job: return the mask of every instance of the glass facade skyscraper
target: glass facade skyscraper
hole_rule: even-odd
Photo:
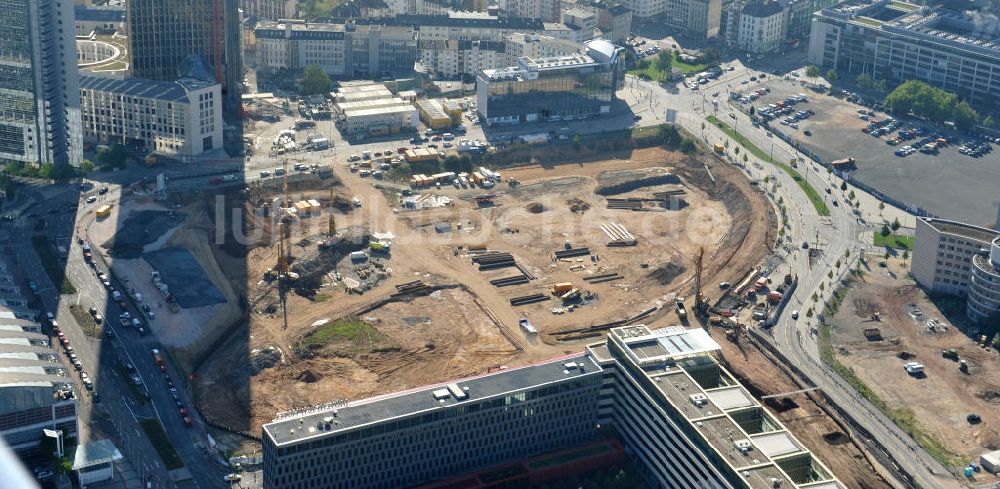
[[[477,76],[477,104],[480,117],[489,125],[540,121],[581,119],[609,112],[617,91],[623,84],[624,60],[623,49],[602,40],[587,42],[585,51],[574,55],[539,59],[519,58],[518,66],[493,70],[484,70]]]
[[[200,55],[207,65],[215,67],[215,76],[222,85],[224,104],[227,113],[231,113],[239,107],[242,76],[242,56],[240,36],[240,17],[237,0],[130,0],[127,10],[133,74],[139,77],[155,80],[174,81],[179,78],[180,65],[190,55]]]
[[[49,0],[0,0],[0,9],[4,14],[0,19],[0,162],[48,163],[78,165],[82,158],[82,142],[80,126],[80,104],[74,32],[72,28],[74,21],[72,2]]]

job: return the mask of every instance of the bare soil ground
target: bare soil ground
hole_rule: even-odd
[[[910,409],[924,430],[942,442],[949,451],[965,460],[974,460],[985,451],[1000,448],[1000,382],[995,374],[1000,368],[1000,359],[996,351],[976,345],[964,331],[959,317],[957,326],[939,310],[906,274],[906,270],[898,260],[893,260],[891,270],[902,278],[894,278],[884,269],[875,269],[852,286],[833,320],[834,328],[831,338],[839,360],[849,367],[893,409]],[[905,361],[918,361],[926,366],[926,376],[921,378],[908,375],[903,368]],[[953,348],[969,365],[968,375],[959,371],[959,362],[942,357],[942,350]],[[937,318],[947,326],[947,331],[928,332],[926,321]],[[864,335],[865,328],[880,328],[883,340],[870,342]],[[973,412],[982,416],[982,424],[969,424],[965,417]],[[915,307],[923,311],[923,318],[915,320],[908,314]],[[871,316],[876,311],[880,313],[881,321],[872,321]]]
[[[335,214],[340,232],[355,234],[389,231],[394,234],[388,279],[363,295],[347,294],[337,286],[321,286],[315,302],[294,294],[287,294],[288,328],[284,327],[277,293],[257,281],[273,265],[278,253],[273,245],[251,247],[246,260],[246,288],[252,312],[246,329],[238,329],[200,369],[196,386],[206,414],[222,424],[242,426],[255,433],[278,412],[342,398],[360,398],[485,372],[502,365],[516,365],[580,350],[587,341],[557,342],[548,332],[620,319],[652,306],[669,305],[674,295],[692,293],[695,257],[701,247],[705,248],[703,283],[733,281],[759,262],[773,245],[776,216],[764,197],[738,170],[709,158],[689,159],[655,148],[633,152],[628,159],[528,166],[503,170],[504,177],[514,177],[522,183],[517,187],[500,186],[495,206],[477,209],[470,197],[481,192],[444,188],[431,192],[454,198],[454,206],[418,211],[392,210],[383,192],[371,191],[370,182],[348,174],[335,194],[361,199],[361,209]],[[844,441],[835,422],[807,398],[800,407],[777,415],[851,488],[886,488],[856,446]],[[322,322],[343,317],[394,293],[397,285],[419,279],[433,285],[454,284],[460,286],[406,302],[391,302],[359,316],[382,335],[375,350],[349,355],[332,348],[315,357],[296,353],[297,344]],[[641,174],[654,167],[667,167],[680,176],[686,205],[677,210],[647,212],[607,209],[606,199],[593,192],[610,175],[620,179],[622,170]],[[745,357],[732,344],[722,340],[734,371],[763,394],[794,390],[793,383],[756,351]],[[518,274],[515,268],[480,273],[467,254],[469,244],[510,252],[537,278],[522,286],[497,288],[488,279]],[[548,311],[559,304],[555,299],[531,306],[511,307],[509,298],[548,290],[550,284],[567,281],[596,294],[594,301],[562,316]],[[294,244],[324,228],[325,213],[311,225],[292,228],[292,255],[302,259],[315,254],[315,244]],[[618,222],[638,238],[636,247],[610,248],[599,224]],[[253,375],[248,370],[252,350],[278,347],[282,361]],[[598,257],[562,262],[552,257],[568,241],[575,247],[588,246]],[[672,307],[663,307],[646,320],[661,326],[678,324]],[[542,333],[538,338],[526,338],[515,328],[519,317],[529,317]],[[588,285],[583,276],[610,271],[621,273],[623,280]],[[637,189],[615,197],[642,197],[677,184]],[[509,327],[524,349],[520,350],[498,330],[492,318]],[[451,222],[452,233],[436,233],[433,223]],[[327,195],[328,190],[320,190],[306,195]]]

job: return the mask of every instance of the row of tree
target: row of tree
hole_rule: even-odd
[[[892,91],[884,100],[884,105],[895,113],[906,114],[911,112],[937,122],[952,121],[957,127],[965,129],[972,128],[979,120],[979,115],[967,102],[960,100],[957,95],[916,80],[910,80],[905,82]]]

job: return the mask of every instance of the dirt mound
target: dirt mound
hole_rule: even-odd
[[[296,376],[296,380],[300,382],[307,383],[314,383],[319,381],[321,377],[320,375],[315,373],[312,371],[307,369],[302,372]]]
[[[567,201],[567,204],[572,212],[577,213],[583,213],[590,208],[590,204],[578,198],[574,198]]]
[[[525,209],[529,212],[535,214],[539,214],[544,212],[547,210],[541,203],[533,202],[525,206]]]
[[[903,360],[908,360],[913,358],[916,356],[912,353],[907,351],[903,351],[895,355],[899,358]]]
[[[672,282],[676,278],[681,275],[687,270],[684,265],[670,261],[659,266],[648,274],[649,277],[655,280],[662,285],[666,285]]]

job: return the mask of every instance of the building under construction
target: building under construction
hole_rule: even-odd
[[[127,11],[132,73],[138,77],[172,82],[178,78],[179,70],[186,58],[193,55],[200,56],[211,69],[216,80],[222,84],[223,106],[227,114],[234,114],[239,107],[242,76],[239,0],[132,0],[127,3]]]

